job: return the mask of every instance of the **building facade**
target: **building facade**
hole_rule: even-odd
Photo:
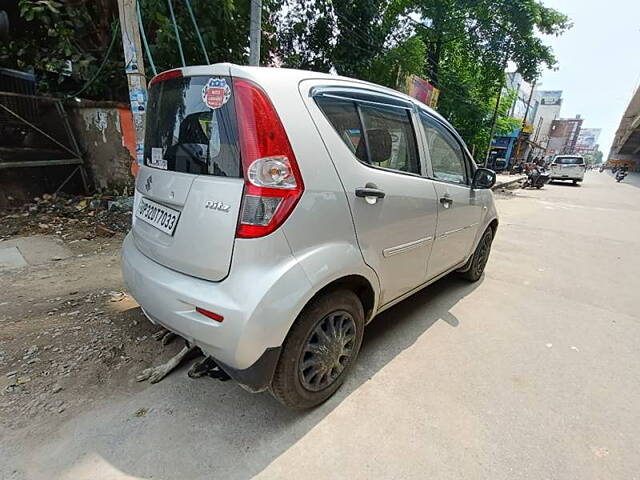
[[[549,134],[548,144],[546,150],[546,156],[549,161],[554,155],[567,154],[572,154],[576,153],[575,149],[578,141],[583,121],[579,114],[576,118],[568,119],[557,119],[552,122]]]
[[[502,93],[503,97],[515,91],[515,96],[507,112],[508,116],[521,121],[521,127],[515,129],[507,134],[497,135],[493,138],[488,158],[490,167],[497,171],[508,169],[510,165],[526,157],[530,149],[528,142],[533,129],[532,125],[540,103],[540,96],[533,85],[525,81],[521,74],[517,72],[506,72],[505,77],[505,86]]]
[[[531,141],[534,147],[536,156],[543,156],[547,149],[552,125],[553,121],[559,119],[562,105],[562,90],[554,90],[552,91],[546,90],[538,92],[540,103],[533,120],[533,132],[531,136]]]

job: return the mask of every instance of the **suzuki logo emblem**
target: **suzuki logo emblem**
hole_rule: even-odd
[[[151,189],[152,185],[152,176],[149,176],[146,180],[145,184],[145,188],[147,192]]]

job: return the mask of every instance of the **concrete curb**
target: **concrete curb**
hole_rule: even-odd
[[[496,190],[498,189],[507,187],[519,182],[527,178],[526,175],[520,175],[512,177],[508,180],[501,181],[501,179],[498,179],[496,183],[492,188],[492,190]]]

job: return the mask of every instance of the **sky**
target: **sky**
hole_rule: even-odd
[[[542,4],[560,11],[570,17],[575,26],[559,37],[545,37],[545,43],[552,47],[558,61],[557,71],[545,70],[538,85],[540,90],[563,90],[562,118],[570,118],[579,113],[585,120],[583,128],[603,128],[598,142],[606,160],[612,142],[622,116],[635,90],[640,83],[640,0],[542,0]]]

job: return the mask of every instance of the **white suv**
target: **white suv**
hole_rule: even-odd
[[[498,223],[490,186],[496,181],[493,171],[477,168],[459,136],[440,115],[414,99],[390,89],[352,79],[304,71],[218,64],[167,71],[155,77],[150,84],[143,166],[137,175],[133,226],[123,246],[123,274],[128,287],[151,321],[174,331],[215,359],[222,369],[250,391],[270,390],[284,405],[297,408],[315,407],[335,392],[358,356],[365,325],[381,312],[454,270],[473,282],[482,276]]]
[[[563,180],[567,180],[572,181],[574,185],[583,181],[586,169],[586,165],[583,157],[578,155],[556,155],[550,165],[550,181]]]

